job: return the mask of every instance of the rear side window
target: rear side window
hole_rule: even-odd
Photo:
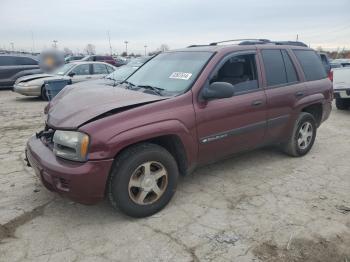
[[[314,51],[310,50],[293,50],[299,62],[300,63],[304,73],[307,81],[312,81],[322,79],[327,77],[327,75],[324,66],[323,66],[320,58]]]
[[[289,56],[289,55],[286,50],[281,50],[285,66],[286,71],[287,81],[289,83],[297,82],[298,80],[297,74],[294,66]]]
[[[288,83],[284,63],[284,61],[280,50],[276,49],[274,50],[262,50],[262,54],[265,71],[268,86],[273,86],[280,85]]]
[[[93,68],[94,74],[108,74],[107,67],[103,64],[93,64]]]

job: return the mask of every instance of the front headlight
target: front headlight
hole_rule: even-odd
[[[56,130],[53,137],[54,147],[53,151],[56,156],[70,160],[83,162],[87,160],[87,156],[89,143],[89,136],[83,133],[74,131],[66,131]]]

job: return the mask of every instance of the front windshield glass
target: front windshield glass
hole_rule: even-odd
[[[126,81],[135,86],[149,86],[164,90],[161,92],[171,95],[175,95],[186,91],[192,84],[204,66],[212,55],[211,52],[202,52],[188,51],[182,52],[177,52],[162,53],[150,60],[131,76]]]
[[[53,71],[53,74],[58,75],[64,75],[75,65],[73,64],[66,64]]]

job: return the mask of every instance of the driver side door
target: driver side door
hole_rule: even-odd
[[[227,82],[233,84],[235,92],[232,97],[220,99],[215,99],[195,104],[195,111],[197,123],[197,133],[199,141],[199,163],[206,163],[211,162],[237,152],[257,147],[263,143],[267,125],[266,96],[261,81],[257,64],[256,51],[250,51],[231,54],[222,59],[218,64],[210,76],[203,88],[205,88],[213,82]]]

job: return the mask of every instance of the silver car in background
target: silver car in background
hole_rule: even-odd
[[[30,96],[40,96],[42,99],[47,100],[47,97],[45,87],[45,82],[49,80],[64,79],[70,79],[72,83],[76,83],[89,80],[99,79],[111,73],[116,70],[116,67],[106,63],[102,62],[77,62],[79,61],[66,64],[56,70],[50,74],[36,74],[22,77],[17,80],[14,85],[13,91],[23,95]]]

